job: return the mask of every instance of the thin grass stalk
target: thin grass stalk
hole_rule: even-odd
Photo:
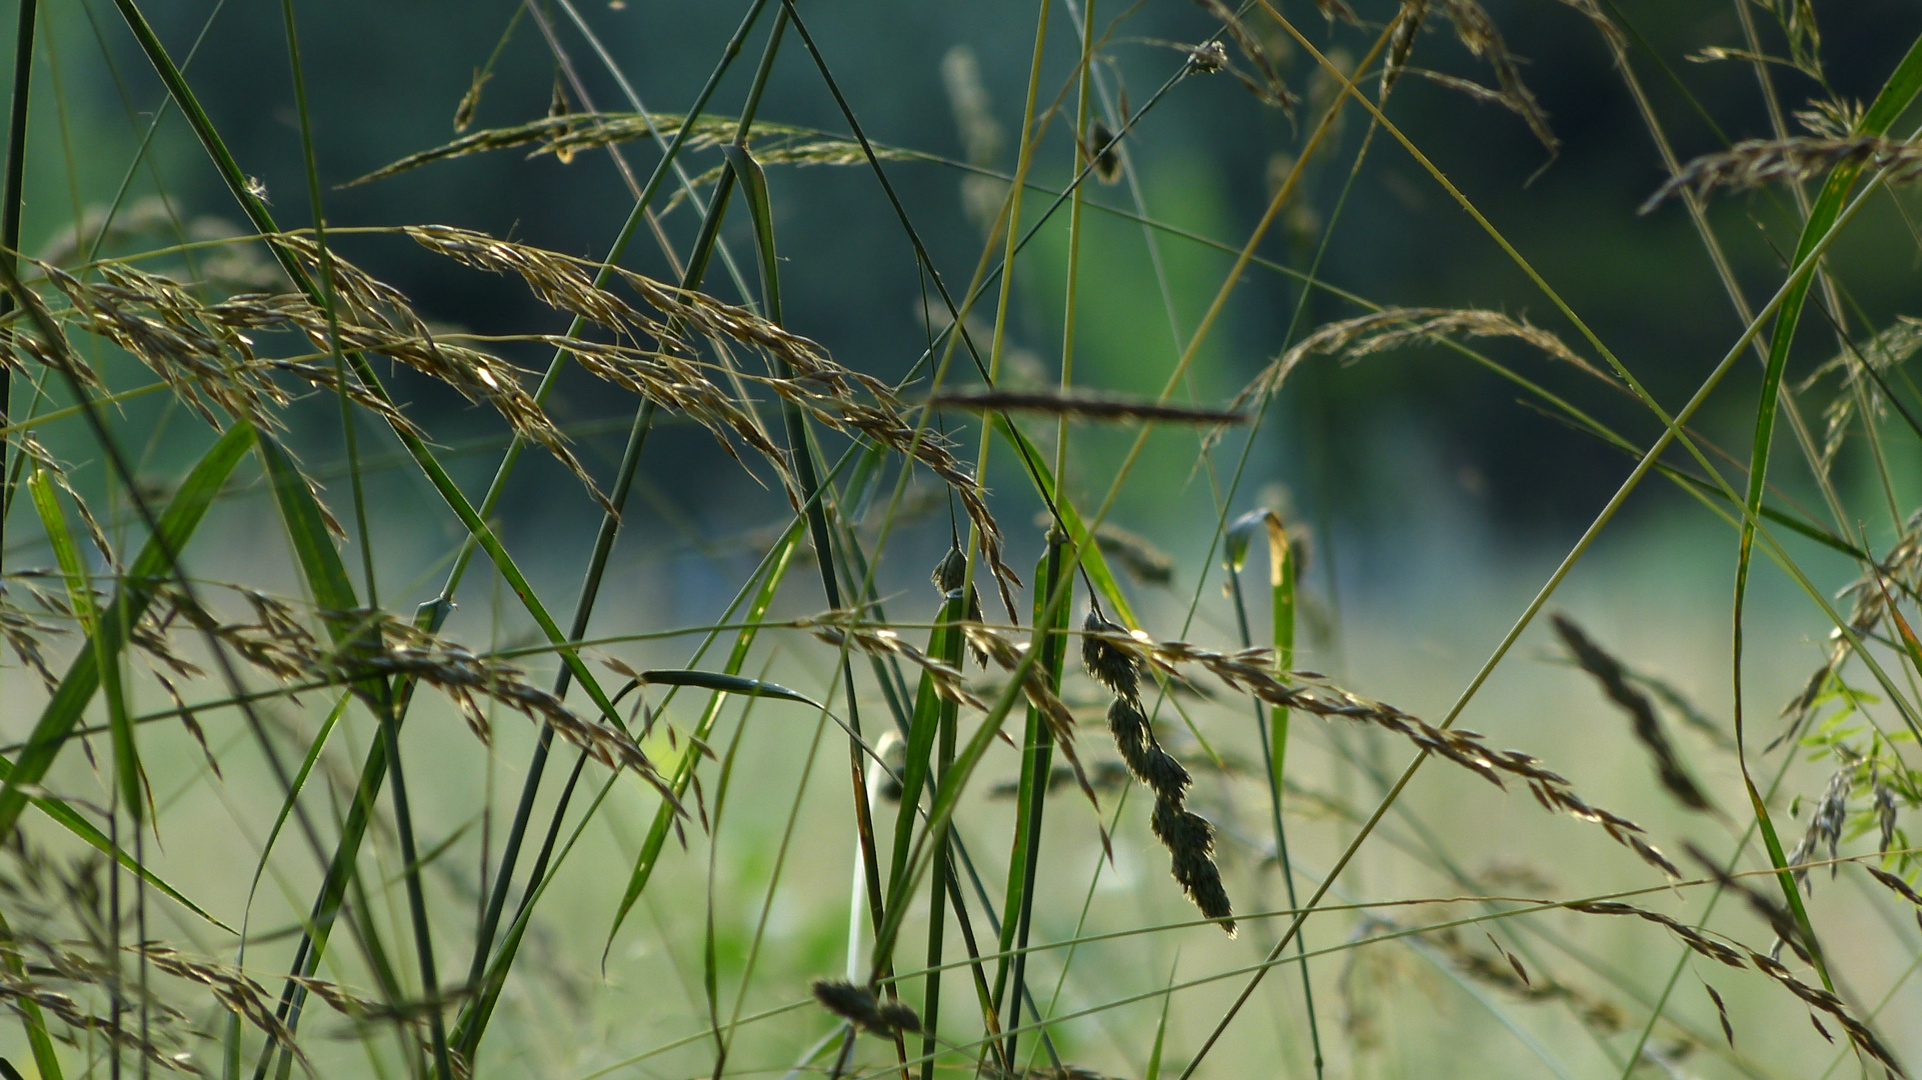
[[[945,916],[953,884],[951,830],[944,827],[934,840],[941,852],[932,866],[929,888],[930,906],[926,950],[928,968],[922,1013],[923,1035],[921,1053],[926,1058],[921,1071],[922,1080],[934,1080],[941,990]],[[936,710],[936,742],[931,776],[937,786],[945,778],[954,760],[959,703],[943,698]],[[943,604],[944,621],[943,652],[938,658],[959,669],[964,662],[964,648],[959,623],[968,616],[967,593],[950,596]]]
[[[1265,717],[1260,701],[1254,702],[1254,718],[1259,740],[1275,838],[1277,862],[1291,909],[1299,906],[1282,811],[1286,756],[1289,734],[1289,710],[1283,706],[1270,706]],[[1295,626],[1295,564],[1285,533],[1279,543],[1270,543],[1273,642],[1277,674],[1293,670]],[[1324,1058],[1308,966],[1302,959],[1300,967],[1305,1013],[1309,1028],[1316,1078],[1320,1080],[1324,1071]],[[1231,557],[1226,566],[1242,647],[1253,646],[1239,566]],[[1305,933],[1296,934],[1298,960],[1306,954]]]
[[[1017,239],[1026,180],[1034,155],[1033,130],[1042,64],[1053,0],[1039,0],[1039,11],[1018,146],[1017,162],[1006,211],[1005,246],[1002,263],[1002,273],[985,380],[991,385],[998,383],[1009,310]],[[968,542],[963,550],[968,560],[963,582],[963,591],[974,588],[976,562],[974,553],[986,539],[971,525]],[[983,425],[975,470],[976,477],[986,477],[992,435],[990,426]]]
[[[347,367],[341,346],[333,265],[326,241],[326,226],[293,0],[282,0],[282,13],[301,135],[302,151],[318,254],[322,303],[327,319],[330,349],[335,367],[339,414],[349,465],[351,486],[362,557],[365,604],[371,610],[378,610],[377,579],[359,458],[357,434],[348,393]],[[392,770],[391,794],[402,853],[407,899],[423,996],[429,1002],[439,1001],[440,991],[431,927],[427,914],[412,817],[400,755],[399,724],[389,681],[381,680],[371,702],[378,715],[382,739]],[[436,1007],[427,1012],[433,1060],[439,1077],[448,1078],[454,1075],[442,1010]],[[291,1048],[283,1056],[283,1069],[291,1064]]]
[[[4,191],[0,193],[0,256],[11,270],[15,267],[20,238],[27,128],[38,0],[18,0],[18,15],[4,182]],[[0,347],[6,351],[0,371],[0,427],[11,423],[12,329],[0,329]],[[9,476],[6,490],[0,494],[0,550],[4,550],[6,513],[12,504],[13,480],[7,469],[10,446],[0,439],[0,475]],[[16,306],[11,291],[0,297],[0,323],[6,322]],[[41,1056],[35,1043],[36,1061]]]
[[[1009,1033],[1004,1058],[1013,1067],[1018,1060],[1018,1036],[1011,1031],[1019,1028],[1020,1003],[1027,997],[1026,963],[1038,874],[1038,862],[1045,806],[1052,773],[1053,728],[1037,707],[1029,705],[1019,796],[1025,801],[1016,827],[1018,834],[1014,857],[1021,861],[1018,916],[1010,916],[1010,925],[1018,922],[1013,943],[1016,951],[1012,967],[1013,996],[1009,1005]],[[1050,619],[1048,611],[1036,610],[1033,621],[1035,640],[1030,648],[1041,650],[1050,689],[1059,691],[1066,648],[1065,623],[1066,605],[1058,606]],[[1058,530],[1050,529],[1047,547],[1035,576],[1044,585],[1035,592],[1038,610],[1063,576],[1061,559],[1065,538]]]
[[[480,928],[470,971],[470,985],[478,985],[486,969],[526,831],[554,736],[551,727],[543,727],[504,846],[501,862]],[[705,104],[766,1],[757,0],[731,41],[725,55],[652,174],[616,244],[616,253],[596,276],[595,285],[600,288],[636,225],[646,216],[651,199],[668,172]],[[570,639],[583,639],[622,520],[617,512],[604,514],[576,605]],[[652,399],[642,402],[631,427],[610,500],[617,511],[623,507],[638,470],[639,458],[657,410]],[[683,273],[684,288],[698,289],[719,232],[720,217],[725,213],[729,191],[724,185],[710,202],[701,233]],[[756,76],[742,122],[749,123],[765,83],[779,33],[778,24]],[[550,838],[564,815],[585,756],[582,756],[551,816]],[[491,503],[503,489],[521,441],[517,439],[496,475],[486,501]],[[550,848],[544,847],[522,899],[523,906],[529,902]],[[558,351],[540,390],[549,391],[565,353]],[[571,672],[563,666],[556,679],[556,695],[564,695],[571,684]],[[452,596],[456,573],[442,593],[444,599]],[[477,1042],[481,1031],[470,1028],[470,1039]],[[582,320],[577,316],[569,336],[577,332]]]

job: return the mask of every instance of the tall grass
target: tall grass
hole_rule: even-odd
[[[1479,1067],[1557,1076],[1718,1075],[1906,1074],[1916,1055],[1917,860],[1903,823],[1920,803],[1922,513],[1913,492],[1916,320],[1864,308],[1851,284],[1888,266],[1841,238],[1906,208],[1922,38],[1860,103],[1831,92],[1813,6],[1732,0],[1740,42],[1699,41],[1698,61],[1752,68],[1770,131],[1685,161],[1661,118],[1683,107],[1724,130],[1613,0],[1562,0],[1605,50],[1663,169],[1641,212],[1683,217],[1741,328],[1724,345],[1686,401],[1662,403],[1647,366],[1612,344],[1394,117],[1403,96],[1495,103],[1554,159],[1562,141],[1496,20],[1474,0],[1199,4],[1192,41],[1140,37],[1136,7],[1039,0],[1009,173],[976,64],[958,51],[944,69],[969,160],[871,139],[843,79],[860,55],[809,25],[818,5],[750,0],[697,96],[678,111],[650,111],[589,12],[566,0],[516,8],[456,113],[456,133],[354,183],[508,150],[612,161],[632,208],[598,259],[429,220],[394,226],[334,220],[299,31],[328,13],[284,0],[279,8],[307,196],[270,204],[137,0],[114,0],[117,26],[166,90],[112,200],[39,255],[20,251],[28,161],[71,137],[27,130],[65,90],[39,0],[20,0],[0,225],[4,511],[5,760],[0,762],[0,998],[20,1023],[0,1040],[4,1075],[554,1075],[1107,1076],[1431,1074]],[[1250,489],[1303,371],[1421,346],[1462,360],[1633,464],[1445,709],[1426,717],[1349,689],[1327,521]],[[1728,711],[1692,703],[1670,658],[1556,610],[1557,591],[1651,478],[1728,528]],[[925,336],[899,379],[801,334],[781,282],[822,267],[779,243],[802,166],[876,202],[917,275]],[[1425,175],[1436,213],[1461,213],[1536,291],[1539,313],[1380,302],[1325,280],[1354,183],[1384,154]],[[633,497],[693,473],[649,441],[665,425],[696,426],[781,503],[698,618],[667,615],[617,582],[617,545],[668,526]],[[1291,125],[1265,200],[1242,236],[1204,236],[1158,219],[1137,171],[1157,150],[1138,130],[1201,80],[1234,81]],[[1088,264],[1096,225],[1138,228],[1170,334],[1156,395],[1105,394],[1082,331],[1118,314]],[[1614,709],[1629,723],[1543,742],[1632,760],[1626,784],[1588,760],[1549,761],[1458,726],[1525,641],[1581,674],[1552,683],[1565,708]],[[384,242],[521,283],[554,317],[506,334],[457,328],[344,253]],[[246,223],[217,234],[186,229],[177,200],[128,201],[158,125],[175,111]],[[595,519],[564,624],[547,557],[503,529],[503,507],[560,476]],[[1749,595],[1768,563],[1829,629],[1804,688],[1782,709],[1756,698],[1755,645],[1796,631]],[[936,258],[894,181],[909,169],[955,173],[980,246],[971,268]],[[1212,508],[1202,557],[1173,559],[1111,520],[1123,503],[1176,507],[1164,479],[1185,469]],[[441,384],[498,417],[497,466],[478,498],[456,476],[448,417],[395,388]],[[555,67],[554,109],[473,129],[496,60],[535,49]],[[1292,288],[1290,316],[1249,371],[1219,359],[1238,288],[1271,277]],[[632,410],[619,459],[596,460],[554,396],[576,377]],[[776,68],[804,70],[840,121],[829,131],[790,124],[769,87]],[[1771,279],[1744,286],[1725,247],[1787,230]],[[1038,378],[1014,358],[1036,322],[1061,330]],[[1222,255],[1204,283],[1170,280],[1166,250]],[[1747,458],[1702,418],[1740,398]],[[1459,46],[1483,82],[1423,66]],[[124,405],[150,393],[167,401],[158,430]],[[406,473],[422,505],[396,505],[387,469]],[[1335,193],[1324,221],[1304,215],[1310,186]],[[155,480],[161,438],[185,468]],[[670,275],[631,270],[650,242]],[[931,570],[935,593],[890,590]],[[1310,241],[1278,259],[1277,228]],[[627,107],[595,108],[605,80]],[[1116,80],[1153,68],[1152,92]]]

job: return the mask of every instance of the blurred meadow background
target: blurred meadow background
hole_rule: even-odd
[[[1895,0],[986,0],[950,5],[796,0],[17,1],[0,39],[12,76],[0,236],[8,374],[0,576],[0,1076],[608,1077],[1753,1077],[1906,1076],[1922,1057],[1922,900],[1913,845],[1922,709],[1922,396],[1917,390],[1922,13]]]

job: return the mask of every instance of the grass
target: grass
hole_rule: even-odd
[[[67,92],[39,0],[20,2],[0,223],[0,318],[12,362],[1,404],[6,712],[0,779],[0,996],[19,1023],[0,1038],[5,1075],[469,1075],[1190,1076],[1262,1069],[1307,1077],[1479,1070],[1570,1076],[1909,1074],[1921,864],[1903,826],[1920,804],[1922,512],[1909,492],[1919,395],[1904,366],[1922,338],[1865,283],[1904,273],[1847,238],[1908,212],[1922,38],[1860,103],[1833,91],[1810,5],[1733,3],[1740,42],[1699,41],[1702,60],[1752,72],[1768,134],[1737,142],[1741,111],[1720,119],[1613,0],[1564,0],[1602,46],[1664,169],[1642,213],[1688,218],[1674,259],[1703,256],[1739,324],[1682,404],[1503,231],[1396,112],[1405,95],[1495,103],[1553,159],[1562,142],[1495,19],[1472,0],[1202,4],[1183,43],[1141,37],[1138,10],[1037,2],[1010,172],[972,60],[944,66],[969,160],[870,138],[847,44],[816,34],[812,4],[753,0],[683,111],[650,111],[588,14],[568,0],[516,8],[457,110],[456,133],[354,183],[515,148],[614,165],[632,208],[599,259],[429,220],[394,227],[333,220],[293,0],[279,5],[307,220],[268,201],[136,0],[111,9],[167,98],[121,159],[118,194],[37,259],[21,249],[28,171],[54,171],[40,98]],[[1424,348],[1503,381],[1530,407],[1635,463],[1513,616],[1456,595],[1450,621],[1497,640],[1446,707],[1423,715],[1356,692],[1358,671],[1403,689],[1433,674],[1417,655],[1371,649],[1340,600],[1329,510],[1254,497],[1269,431],[1312,408],[1299,387],[1317,366]],[[1675,657],[1590,627],[1562,589],[1654,477],[1732,554],[1725,708],[1691,703]],[[916,274],[924,334],[898,378],[801,334],[782,285],[823,266],[791,242],[795,167],[871,199]],[[1543,313],[1378,301],[1331,283],[1355,183],[1390,153],[1533,289]],[[1288,116],[1287,152],[1243,235],[1210,237],[1162,221],[1147,203],[1148,124],[1205,80],[1239,83],[1257,114]],[[658,445],[671,426],[764,485],[769,520],[689,618],[629,596],[619,546],[673,531],[657,511],[691,474]],[[1172,343],[1153,395],[1113,396],[1087,328],[1123,318],[1090,236],[1135,227]],[[506,334],[453,327],[358,262],[364,245],[409,245],[450,272],[518,281],[553,317]],[[126,203],[169,109],[247,221],[244,229],[191,233],[176,201]],[[1505,693],[1525,641],[1571,669],[1552,693],[1613,727],[1482,736],[1456,723]],[[957,176],[980,246],[964,285],[897,181],[910,169]],[[553,64],[555,108],[472,131],[490,72],[521,49]],[[1777,721],[1769,677],[1804,626],[1757,599],[1759,556],[1822,623],[1818,663]],[[1295,289],[1260,370],[1235,370],[1219,349],[1257,275]],[[583,511],[541,525],[584,555],[562,567],[504,524],[503,507],[562,478]],[[632,410],[619,458],[597,459],[556,395],[578,378]],[[1209,506],[1173,559],[1115,523],[1125,506]],[[444,385],[499,421],[478,443],[408,389]],[[804,70],[838,126],[789,123],[775,71]],[[1684,159],[1663,116],[1705,119],[1721,148]],[[1215,255],[1207,282],[1171,282],[1164,247]],[[477,500],[449,461],[492,451],[499,461]],[[1727,249],[1760,241],[1778,257],[1764,283]],[[1059,354],[1023,369],[1034,325],[1060,329]],[[1424,67],[1459,45],[1484,82]],[[1118,83],[1123,71],[1155,79],[1136,104]],[[193,459],[157,482],[159,446]],[[125,403],[164,398],[158,425]],[[595,109],[604,78],[628,108]],[[1012,527],[1039,508],[1038,543]],[[1595,769],[1600,745],[1633,767]]]

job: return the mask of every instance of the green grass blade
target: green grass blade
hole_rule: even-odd
[[[781,305],[777,256],[772,221],[772,214],[765,173],[745,145],[734,143],[721,148],[741,186],[752,216],[760,259],[761,279],[766,308],[770,318],[778,324],[781,320]]]
[[[70,607],[83,632],[92,635],[97,625],[97,612],[90,577],[63,510],[58,501],[51,475],[43,468],[36,467],[28,480],[29,493],[62,573]]]
[[[38,784],[50,768],[101,682],[101,662],[117,658],[126,645],[129,629],[151,602],[156,585],[169,571],[167,553],[181,551],[237,463],[254,441],[254,429],[238,421],[205,453],[179,487],[158,519],[161,534],[149,537],[130,567],[115,597],[103,613],[93,647],[81,650],[38,720],[27,745],[9,771],[0,790],[0,834],[11,830],[29,800],[22,787]]]
[[[771,681],[725,673],[690,670],[666,669],[654,669],[641,672],[639,682],[650,685],[685,686],[712,690],[753,698],[777,698],[811,706],[818,709],[825,706],[803,694]]]
[[[1777,878],[1798,927],[1811,948],[1814,964],[1826,989],[1835,989],[1819,952],[1814,950],[1815,935],[1793,875],[1785,869],[1786,858],[1766,805],[1748,773],[1743,745],[1742,668],[1744,607],[1757,518],[1761,511],[1781,385],[1799,318],[1816,274],[1804,271],[1792,283],[1777,312],[1757,408],[1746,504],[1739,545],[1733,609],[1733,673],[1735,737],[1746,790]],[[1810,210],[1790,265],[1799,268],[1809,261],[1834,227],[1864,164],[1850,161],[1833,169]],[[1883,134],[1922,91],[1922,38],[1917,39],[1863,116],[1855,134]]]

